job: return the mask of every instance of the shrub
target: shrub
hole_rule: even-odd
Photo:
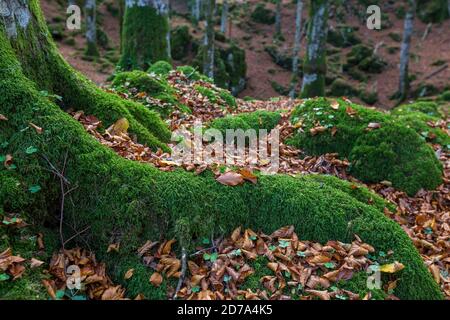
[[[169,63],[165,61],[158,61],[151,65],[147,72],[149,73],[153,73],[158,75],[165,76],[169,74],[172,69],[172,65]]]
[[[265,4],[261,3],[257,4],[254,10],[251,15],[252,20],[258,23],[265,24],[274,24],[275,22],[275,17],[274,13],[270,10],[266,8]]]

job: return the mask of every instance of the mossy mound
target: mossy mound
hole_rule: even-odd
[[[119,64],[124,70],[147,70],[151,64],[161,60],[168,60],[168,46],[166,34],[169,32],[169,25],[167,17],[158,13],[157,9],[150,5],[145,5],[141,6],[136,4],[131,3],[131,6],[127,6],[123,19],[122,44],[123,51]]]
[[[51,101],[39,93],[34,82],[24,75],[4,30],[0,26],[0,87],[5,88],[0,96],[0,113],[8,117],[9,121],[0,121],[0,139],[9,143],[2,151],[13,156],[15,165],[14,178],[19,181],[19,192],[24,196],[20,204],[16,202],[32,221],[39,224],[54,220],[53,215],[60,202],[60,182],[48,169],[48,163],[38,155],[45,155],[49,162],[60,168],[65,167],[65,177],[74,186],[65,210],[65,221],[75,221],[77,225],[90,227],[83,236],[101,260],[106,261],[115,271],[112,276],[126,285],[130,296],[142,293],[148,297],[156,297],[155,291],[163,290],[151,286],[148,280],[151,272],[140,264],[135,252],[148,239],[176,236],[182,246],[190,247],[188,240],[232,231],[237,225],[249,226],[254,230],[272,231],[288,224],[293,224],[301,238],[324,243],[330,239],[348,242],[356,234],[379,250],[394,250],[393,259],[406,265],[394,294],[403,299],[442,299],[442,295],[409,238],[398,225],[378,210],[327,184],[314,181],[308,176],[296,178],[282,175],[260,177],[257,184],[247,184],[234,188],[219,184],[209,171],[199,176],[185,171],[163,172],[149,165],[123,159],[88,135],[83,127]],[[136,269],[130,284],[125,280],[123,270],[131,265]],[[34,18],[41,13],[37,0],[30,0],[30,9]],[[107,247],[112,243],[121,243],[117,253],[107,253]],[[42,134],[27,128],[30,122],[43,128]],[[25,150],[32,145],[39,151],[30,155]],[[87,87],[80,95],[92,96],[92,90]],[[8,194],[4,201],[13,203]],[[40,188],[29,189],[37,184]],[[38,35],[31,33],[27,38]],[[0,186],[4,176],[0,176]]]
[[[150,66],[150,68],[146,71],[149,73],[153,73],[162,76],[167,76],[173,68],[171,64],[165,61],[158,61]]]
[[[358,96],[360,93],[360,89],[356,88],[350,83],[340,78],[336,78],[332,83],[329,90],[329,95],[332,96],[336,97],[353,96]]]
[[[261,3],[258,3],[255,8],[251,14],[251,19],[256,22],[258,23],[265,24],[274,24],[275,22],[275,16],[274,12],[269,9],[267,9],[265,4]]]
[[[353,46],[352,50],[347,54],[347,63],[344,67],[344,69],[348,70],[352,67],[356,67],[362,71],[370,73],[381,73],[386,66],[388,64],[378,56],[374,54],[374,48],[361,44],[357,45]]]
[[[421,188],[434,189],[442,182],[442,166],[436,157],[433,151],[417,133],[403,124],[396,124],[394,118],[387,114],[339,100],[339,106],[336,111],[326,99],[321,98],[314,100],[308,100],[298,107],[292,114],[292,123],[302,122],[302,131],[288,141],[309,153],[317,155],[336,152],[342,157],[347,157],[351,162],[350,172],[356,177],[366,182],[379,182],[385,180],[392,182],[395,187],[405,191],[412,196]],[[316,127],[320,127],[321,131],[315,131]]]
[[[245,89],[247,68],[245,51],[234,44],[232,44],[224,48],[217,48],[216,46],[214,61],[214,83],[220,87],[229,90],[234,95],[236,95]],[[203,51],[204,47],[200,47],[197,53],[197,55],[192,64],[201,74],[203,71]]]
[[[175,70],[182,72],[188,79],[193,81],[197,81],[201,80],[201,81],[213,83],[213,80],[204,75],[197,71],[197,69],[191,66],[180,66]]]
[[[448,4],[447,0],[417,0],[417,13],[419,17],[423,22],[428,23],[437,23],[442,22],[449,17]]]
[[[441,99],[441,100],[445,101],[450,102],[450,90],[446,90],[448,91],[443,92],[440,97]]]
[[[220,130],[225,135],[227,129],[236,130],[240,129],[244,130],[253,129],[257,131],[263,129],[267,129],[268,133],[277,126],[281,119],[281,115],[280,112],[273,112],[260,110],[253,112],[227,116],[223,118],[216,119],[211,122],[210,127]]]

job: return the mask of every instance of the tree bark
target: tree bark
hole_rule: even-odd
[[[86,43],[87,41],[86,54],[88,56],[99,56],[99,53],[97,45],[97,28],[96,21],[97,9],[96,0],[85,0],[85,7],[86,29]]]
[[[408,94],[409,86],[408,72],[409,66],[409,60],[411,40],[412,35],[413,31],[413,25],[415,14],[416,9],[416,5],[415,0],[409,0],[409,8],[405,18],[404,27],[403,38],[401,46],[400,59],[400,66],[399,87],[399,91],[400,101],[406,98]]]
[[[227,31],[228,24],[229,6],[228,0],[224,0],[223,3],[222,7],[221,24],[221,29],[220,27],[221,32],[225,35]]]
[[[0,211],[27,213],[27,222],[52,225],[60,195],[59,178],[49,172],[48,163],[64,165],[65,178],[73,188],[64,211],[65,221],[81,228],[89,226],[83,237],[94,249],[98,258],[106,262],[114,280],[126,285],[129,297],[142,293],[149,299],[164,299],[164,291],[147,284],[151,271],[144,266],[135,252],[147,240],[175,236],[183,247],[193,238],[209,237],[213,233],[228,233],[240,225],[267,232],[292,224],[303,239],[324,242],[329,240],[350,241],[355,233],[379,250],[394,250],[392,258],[404,263],[399,298],[441,299],[439,289],[424,265],[408,237],[399,226],[386,218],[382,212],[347,193],[347,184],[341,189],[332,186],[340,183],[332,178],[311,177],[265,176],[258,177],[258,183],[234,187],[222,186],[208,173],[197,175],[185,171],[163,172],[150,165],[126,160],[100,144],[84,130],[80,124],[39,90],[44,90],[61,95],[64,102],[69,96],[73,110],[83,110],[89,115],[103,110],[102,116],[113,114],[133,119],[132,112],[141,120],[147,118],[146,108],[101,91],[65,63],[52,41],[37,0],[31,0],[27,3],[17,0],[0,0],[0,112],[9,119],[0,123],[0,140],[10,143],[2,151],[12,155],[17,168],[13,170],[0,169]],[[120,244],[119,252],[107,254],[108,245]],[[32,145],[38,149],[37,155],[27,155],[24,150]],[[135,270],[132,278],[124,282],[123,276],[131,267]],[[41,186],[40,192],[30,192],[30,186]],[[42,128],[40,133],[29,126],[30,122]],[[52,79],[61,85],[52,85]],[[418,290],[417,282],[423,284]],[[394,238],[395,242],[385,243]]]
[[[302,18],[303,0],[297,0],[296,21],[296,30],[294,44],[293,55],[292,78],[290,91],[289,95],[291,99],[295,98],[295,90],[298,82],[299,60],[300,48],[301,44],[302,32]]]
[[[191,6],[192,16],[197,23],[199,21],[201,16],[202,0],[193,0],[192,7]]]
[[[145,70],[152,64],[161,60],[169,61],[168,49],[169,45],[167,35],[170,31],[168,19],[169,7],[168,0],[125,0],[125,12],[122,35],[123,49],[122,56],[119,64],[124,70],[139,69]]]
[[[215,44],[214,21],[213,15],[215,4],[215,0],[207,0],[206,5],[206,27],[204,39],[204,55],[203,64],[204,62],[203,70],[204,74],[210,78],[214,80],[214,68]]]
[[[328,16],[329,0],[311,0],[310,4],[308,34],[308,41],[305,60],[304,61],[302,91],[301,97],[305,98],[325,95],[325,79],[327,66],[326,65],[326,42],[328,30]]]
[[[276,4],[275,29],[275,35],[278,36],[282,35],[282,0],[277,0]]]

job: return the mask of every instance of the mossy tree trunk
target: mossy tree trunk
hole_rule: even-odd
[[[97,24],[96,26],[97,7],[96,0],[85,0],[85,8],[86,30],[86,55],[93,57],[99,56],[99,53],[97,45]]]
[[[301,96],[305,98],[325,95],[325,78],[327,69],[326,62],[326,42],[328,30],[328,16],[329,0],[311,0],[310,3],[309,19],[308,34],[307,38],[308,40],[306,55],[304,61],[302,91]]]
[[[224,34],[226,34],[227,30],[228,22],[229,8],[229,4],[228,0],[224,0],[222,5],[221,24],[220,31]]]
[[[282,34],[282,0],[276,0],[276,6],[275,25],[275,35],[277,36],[281,36]]]
[[[138,69],[146,70],[151,64],[161,60],[169,61],[168,48],[169,46],[167,36],[169,31],[168,12],[169,8],[168,4],[168,0],[125,0],[125,12],[122,33],[122,42],[123,46],[122,55],[119,65],[125,70]]]
[[[204,74],[214,80],[214,68],[215,46],[214,19],[214,14],[215,0],[206,0],[206,27],[204,39],[204,46],[203,55],[204,53],[203,62],[203,70]]]
[[[39,90],[45,90],[58,94],[76,110],[83,108],[86,114],[96,114],[108,125],[107,115],[128,117],[141,125],[151,118],[142,106],[128,103],[113,95],[102,93],[65,63],[57,51],[46,26],[37,0],[29,0],[28,4],[15,0],[0,0],[1,15],[0,24],[0,113],[7,117],[8,121],[0,121],[0,142],[0,151],[13,156],[15,169],[0,169],[0,211],[26,213],[28,222],[55,224],[55,217],[60,217],[59,209],[62,201],[59,178],[49,171],[49,162],[58,168],[65,167],[64,175],[72,190],[66,197],[64,233],[71,236],[86,228],[76,239],[82,239],[90,244],[100,259],[106,261],[114,280],[125,284],[130,297],[143,292],[146,298],[165,298],[165,287],[156,288],[148,283],[151,271],[143,265],[135,251],[146,241],[175,235],[183,247],[194,237],[201,238],[216,233],[229,232],[239,225],[268,232],[289,224],[294,225],[301,239],[324,242],[328,240],[351,241],[355,233],[378,250],[393,250],[392,258],[405,264],[395,294],[402,299],[442,299],[437,286],[408,237],[397,224],[384,216],[381,207],[366,204],[375,196],[363,188],[353,189],[350,184],[331,177],[307,176],[296,178],[285,176],[261,176],[256,185],[248,184],[234,188],[220,185],[208,171],[199,176],[185,171],[162,172],[152,166],[123,159],[91,137],[80,124]],[[118,252],[106,254],[108,244],[121,244]],[[131,279],[124,281],[124,273],[133,267],[135,273]],[[25,151],[32,145],[39,151],[31,155]],[[40,133],[30,126],[30,122],[42,128]],[[155,118],[152,127],[156,132],[159,121]],[[140,139],[149,130],[136,133]]]
[[[289,95],[292,100],[295,96],[295,92],[298,81],[299,61],[300,48],[301,44],[302,28],[301,29],[302,23],[303,0],[297,0],[296,21],[296,28],[293,53],[292,77]]]
[[[400,66],[399,89],[399,94],[400,100],[404,100],[407,97],[409,88],[408,70],[409,68],[409,57],[410,53],[411,39],[414,27],[413,26],[416,8],[415,0],[409,0],[409,6],[408,11],[405,18],[404,27],[403,38],[401,46],[400,59]]]

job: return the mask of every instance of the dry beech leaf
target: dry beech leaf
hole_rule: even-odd
[[[332,100],[330,104],[331,108],[335,110],[338,110],[339,108],[339,102],[336,100]]]
[[[0,114],[0,121],[8,121],[8,118],[2,114]]]
[[[327,130],[327,128],[323,126],[316,126],[318,127],[311,128],[310,131],[311,135],[314,136]]]
[[[120,244],[116,243],[112,243],[114,244],[110,244],[107,249],[107,253],[114,252],[119,252]]]
[[[239,172],[239,173],[242,177],[244,179],[254,184],[258,183],[257,182],[257,176],[253,174],[253,172],[247,169],[241,169]]]
[[[367,129],[371,129],[369,130],[381,128],[381,124],[380,123],[372,122],[368,124]]]
[[[35,268],[40,267],[43,263],[44,265],[44,262],[40,260],[33,258],[31,259],[31,263],[30,267],[33,268]]]
[[[40,127],[31,122],[29,124],[38,134],[42,134],[43,133],[43,129]]]

